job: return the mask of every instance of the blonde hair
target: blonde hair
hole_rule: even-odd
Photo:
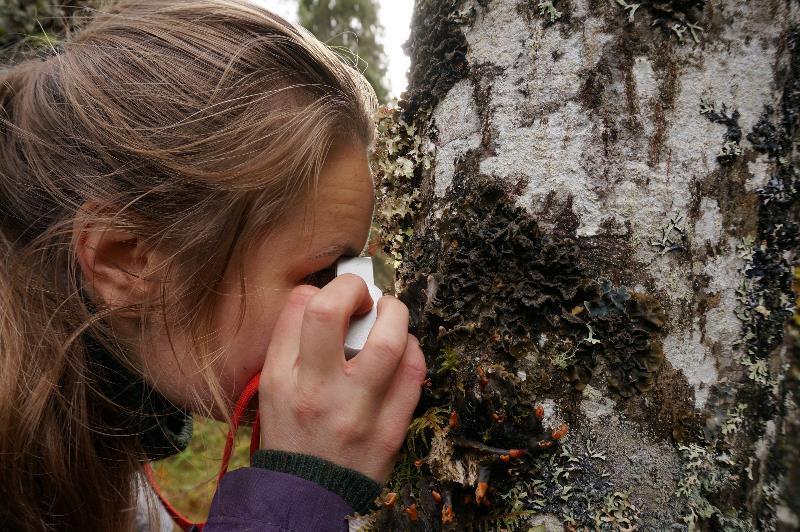
[[[0,521],[10,529],[131,530],[134,524],[135,483],[143,451],[136,437],[107,430],[108,422],[121,412],[101,392],[82,336],[89,333],[132,371],[143,371],[127,348],[115,341],[107,320],[113,309],[87,307],[74,249],[73,219],[87,199],[99,201],[90,222],[124,228],[169,258],[151,273],[163,282],[158,301],[138,307],[142,335],[158,322],[189,334],[197,357],[206,362],[214,356],[208,344],[216,287],[228,267],[239,263],[244,252],[272,229],[289,207],[313,191],[326,156],[336,139],[359,141],[369,150],[375,141],[375,92],[356,69],[306,31],[245,0],[125,0],[104,7],[48,57],[28,57],[0,71],[0,436]],[[203,376],[218,406],[227,406],[214,374],[208,368]]]

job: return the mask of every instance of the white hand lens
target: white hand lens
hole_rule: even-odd
[[[366,314],[351,318],[344,345],[345,355],[348,360],[355,356],[363,347],[371,329],[377,319],[377,303],[384,293],[375,285],[372,260],[371,256],[340,259],[336,264],[336,276],[348,273],[356,274],[366,282],[373,301],[372,309]]]

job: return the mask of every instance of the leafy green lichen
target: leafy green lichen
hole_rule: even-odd
[[[539,10],[541,15],[547,19],[551,23],[557,20],[562,17],[563,13],[555,8],[553,0],[544,0],[538,2],[537,6]]]
[[[432,152],[423,146],[423,136],[416,125],[407,123],[402,116],[401,110],[396,107],[381,107],[377,119],[378,138],[371,159],[371,164],[376,183],[376,207],[375,217],[378,240],[384,251],[390,258],[395,268],[399,266],[403,259],[402,251],[413,233],[413,223],[414,215],[419,208],[419,191],[414,187],[419,180],[419,174],[431,168]],[[424,121],[427,115],[421,115],[420,120]]]

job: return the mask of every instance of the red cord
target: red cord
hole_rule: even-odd
[[[252,460],[254,454],[260,447],[260,422],[259,413],[257,410],[252,427],[251,439],[250,448],[250,459]]]
[[[228,464],[232,453],[235,436],[240,420],[244,413],[247,406],[252,398],[257,394],[258,390],[260,373],[257,373],[248,383],[241,395],[235,407],[232,418],[232,425],[227,436],[220,471],[218,476],[217,487],[223,476],[227,471]],[[252,450],[252,439],[251,437],[251,452]]]
[[[188,518],[181,514],[174,506],[169,503],[160,490],[160,488],[157,482],[150,462],[145,462],[143,468],[147,479],[156,493],[165,509],[177,526],[178,526],[185,531],[189,531],[195,524],[191,522]],[[198,523],[197,525],[198,529],[202,531],[204,523]]]
[[[235,406],[231,421],[231,425],[227,437],[219,473],[217,479],[217,489],[224,474],[226,473],[232,452],[236,431],[248,405],[258,391],[260,376],[260,371],[248,383]],[[205,523],[194,523],[182,514],[172,505],[166,499],[157,482],[150,462],[145,462],[143,467],[146,477],[166,510],[177,526],[187,532],[196,526],[198,530],[202,531]],[[250,446],[250,459],[260,445],[260,426],[258,410],[252,426],[252,432]]]

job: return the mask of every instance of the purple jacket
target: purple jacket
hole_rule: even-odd
[[[353,514],[353,508],[340,496],[324,488],[319,484],[294,475],[255,467],[247,467],[229,472],[224,476],[214,497],[204,532],[258,531],[273,532],[298,531],[348,531],[348,524],[344,516]]]

